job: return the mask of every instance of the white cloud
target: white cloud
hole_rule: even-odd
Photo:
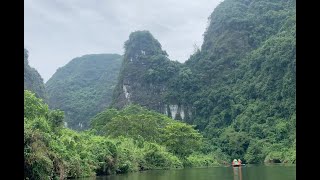
[[[192,53],[194,44],[201,46],[203,39],[202,35],[207,25],[207,19],[215,7],[221,0],[157,0],[25,0],[25,47],[29,50],[31,66],[35,67],[46,81],[51,77],[58,67],[64,66],[72,59],[85,54],[98,53],[116,53],[123,54],[123,43],[127,40],[130,33],[136,30],[149,30],[162,45],[163,49],[167,51],[170,59],[174,60],[185,61]]]

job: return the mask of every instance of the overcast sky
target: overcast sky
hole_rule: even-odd
[[[161,43],[163,50],[166,50],[171,60],[177,60],[184,63],[194,51],[194,43],[200,47],[203,41],[203,34],[208,23],[208,18],[214,9],[222,0],[24,0],[24,46],[29,52],[29,59],[30,65],[38,70],[45,82],[53,75],[58,68],[64,66],[72,59],[86,54],[113,53],[124,54],[123,44],[128,38],[130,33],[137,30],[149,30],[157,40]]]

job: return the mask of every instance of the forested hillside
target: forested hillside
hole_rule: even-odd
[[[24,49],[24,89],[29,90],[35,93],[37,97],[41,98],[45,100],[47,99],[46,95],[45,86],[42,78],[36,69],[30,67],[28,57],[29,59],[29,53],[27,49]]]
[[[158,42],[146,31],[133,32],[125,44],[125,57],[120,74],[120,80],[115,91],[114,103],[116,108],[132,103],[139,104],[165,114],[178,120],[182,120],[196,126],[210,141],[211,149],[220,149],[230,157],[246,157],[247,162],[254,163],[268,161],[293,162],[295,158],[295,112],[296,108],[295,95],[295,79],[296,75],[295,54],[295,1],[286,0],[274,1],[224,0],[209,17],[209,24],[204,35],[204,42],[201,48],[183,64],[171,61],[165,58],[165,54]],[[140,44],[151,46],[151,54]]]
[[[204,37],[204,42],[200,51],[193,55],[186,63],[194,75],[199,90],[194,93],[189,102],[195,109],[195,114],[192,123],[197,125],[211,141],[213,145],[220,148],[231,157],[237,156],[244,157],[249,163],[256,163],[266,161],[295,161],[295,132],[296,110],[295,91],[296,70],[295,18],[295,1],[240,1],[226,0],[215,9],[210,18],[210,23]]]
[[[54,75],[50,78],[46,84],[46,88],[48,93],[49,104],[50,108],[56,109],[57,108],[63,110],[65,113],[65,121],[68,127],[75,129],[87,129],[89,125],[89,119],[105,108],[110,104],[114,87],[116,85],[120,67],[122,60],[122,56],[115,54],[91,54],[76,58],[72,60],[66,65],[63,67],[58,69]]]

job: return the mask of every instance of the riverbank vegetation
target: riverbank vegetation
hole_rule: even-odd
[[[152,169],[182,168],[186,166],[192,167],[211,166],[219,164],[217,157],[214,153],[207,153],[201,152],[201,144],[204,140],[201,134],[190,125],[170,119],[164,115],[133,105],[119,111],[113,109],[109,109],[97,115],[92,121],[92,127],[90,130],[79,132],[63,127],[63,121],[64,113],[59,110],[50,110],[47,105],[40,99],[35,96],[32,92],[25,90],[24,95],[24,108],[25,112],[24,119],[24,146],[25,168],[25,179],[53,179],[102,175]]]

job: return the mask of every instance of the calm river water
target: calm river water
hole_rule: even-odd
[[[184,169],[164,170],[153,170],[141,172],[131,173],[120,175],[115,175],[99,177],[87,178],[81,178],[77,180],[296,180],[296,165],[247,165],[240,168],[236,167],[221,167],[199,168],[188,168]]]

